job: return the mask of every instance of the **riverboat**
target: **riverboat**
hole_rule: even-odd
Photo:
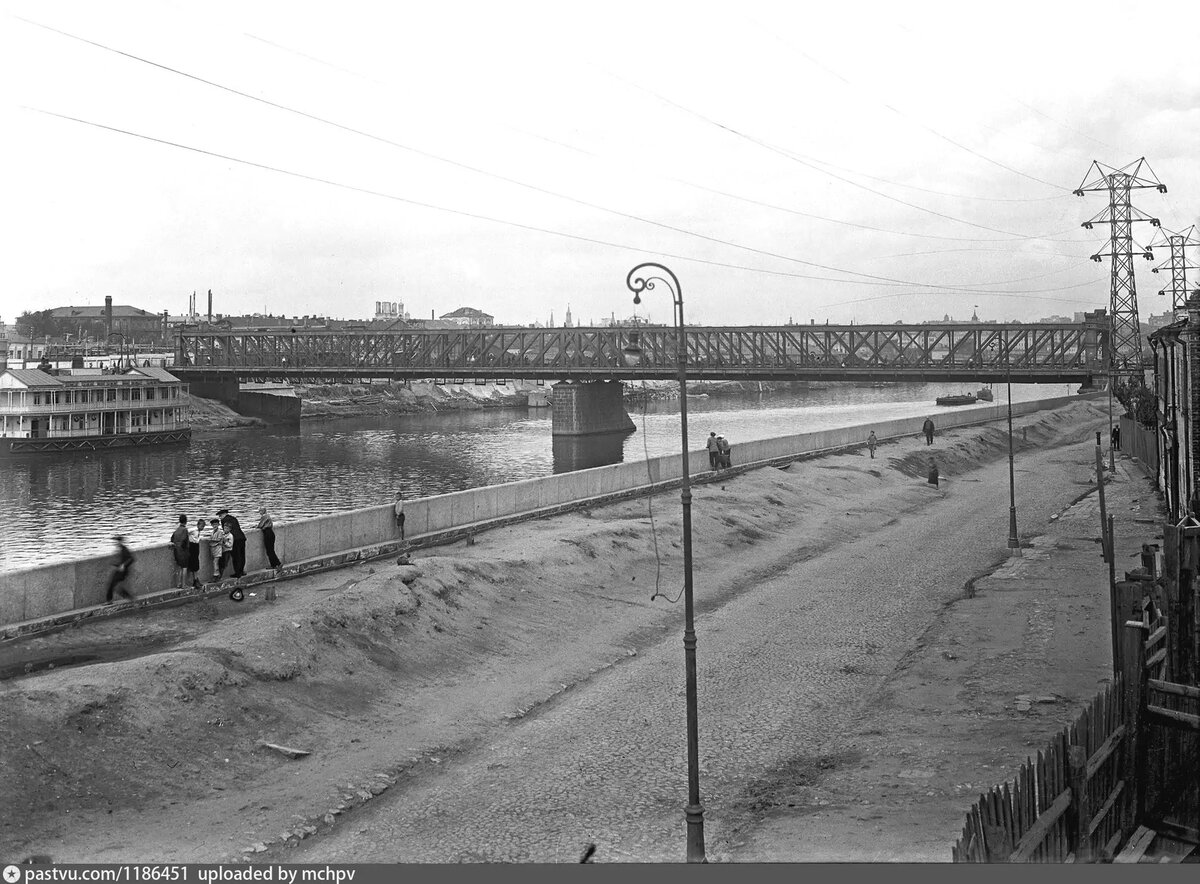
[[[977,399],[981,401],[992,402],[994,398],[993,392],[990,388],[984,387],[979,390],[976,394]]]
[[[937,397],[936,401],[936,405],[941,406],[960,406],[976,403],[976,397],[971,394],[956,394]]]
[[[185,416],[187,385],[161,367],[138,367],[117,371],[92,368],[54,369],[45,364],[36,369],[5,369],[0,372],[0,455],[104,450],[109,448],[187,443],[192,432]]]

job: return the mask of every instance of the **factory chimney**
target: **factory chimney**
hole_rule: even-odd
[[[208,291],[208,321],[211,325],[212,321],[212,292],[210,288]]]
[[[106,327],[106,334],[111,335],[113,331],[112,322],[112,296],[105,296],[105,306],[104,311]]]

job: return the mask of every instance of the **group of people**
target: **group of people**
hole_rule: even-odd
[[[731,467],[731,447],[724,436],[711,431],[707,443],[707,449],[710,460],[710,468],[714,470]]]
[[[199,579],[201,541],[207,542],[212,559],[212,580],[215,584],[223,579],[227,567],[232,566],[232,576],[239,579],[245,575],[246,535],[237,518],[222,507],[206,525],[204,518],[197,518],[193,525],[186,514],[178,515],[178,523],[170,538],[175,567],[174,586],[181,589],[189,586],[198,589],[203,587]],[[131,600],[135,597],[126,586],[135,557],[126,544],[122,535],[115,535],[117,550],[105,600],[111,603],[116,593]],[[262,533],[264,549],[271,568],[277,571],[283,566],[275,550],[275,536],[272,517],[263,505],[259,510],[259,519],[256,526]],[[242,601],[245,593],[236,585],[229,595],[234,601]],[[268,598],[274,597],[269,591]]]

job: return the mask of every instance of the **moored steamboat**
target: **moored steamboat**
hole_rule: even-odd
[[[0,455],[102,450],[119,447],[187,443],[192,433],[185,416],[187,386],[163,368],[146,366],[114,371],[95,368],[54,369],[45,364],[35,369],[0,369]]]

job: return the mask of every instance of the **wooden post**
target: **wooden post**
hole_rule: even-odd
[[[1076,745],[1069,748],[1069,780],[1071,792],[1071,804],[1068,810],[1067,830],[1073,845],[1076,863],[1088,863],[1093,861],[1089,828],[1092,814],[1088,797],[1087,762],[1087,752],[1084,746]]]
[[[1179,549],[1180,533],[1178,528],[1168,522],[1163,525],[1163,564],[1162,585],[1168,625],[1172,634],[1168,637],[1167,680],[1174,678],[1182,682],[1180,675],[1183,671],[1183,646],[1187,636],[1181,629],[1180,585],[1179,580]]]
[[[1139,627],[1125,627],[1125,622],[1130,619],[1140,619],[1141,588],[1139,582],[1123,581],[1114,586],[1116,617],[1114,628],[1119,642],[1118,659],[1118,671],[1123,685],[1121,719],[1127,731],[1123,741],[1120,777],[1126,782],[1125,795],[1122,799],[1121,828],[1127,835],[1133,832],[1136,823],[1137,803],[1134,799],[1138,754],[1138,714],[1142,682],[1141,675],[1144,651],[1144,631]]]
[[[1136,713],[1137,733],[1135,741],[1136,750],[1135,755],[1135,819],[1138,824],[1145,824],[1147,815],[1146,798],[1148,787],[1150,739],[1150,724],[1147,712],[1149,671],[1146,662],[1145,640],[1146,635],[1144,630],[1131,628],[1129,632],[1136,632],[1140,637],[1140,655],[1138,691]]]
[[[1100,511],[1103,555],[1106,562],[1112,563],[1113,559],[1110,538],[1108,534],[1109,521],[1107,516],[1101,448],[1098,441],[1095,452],[1096,474]]]

